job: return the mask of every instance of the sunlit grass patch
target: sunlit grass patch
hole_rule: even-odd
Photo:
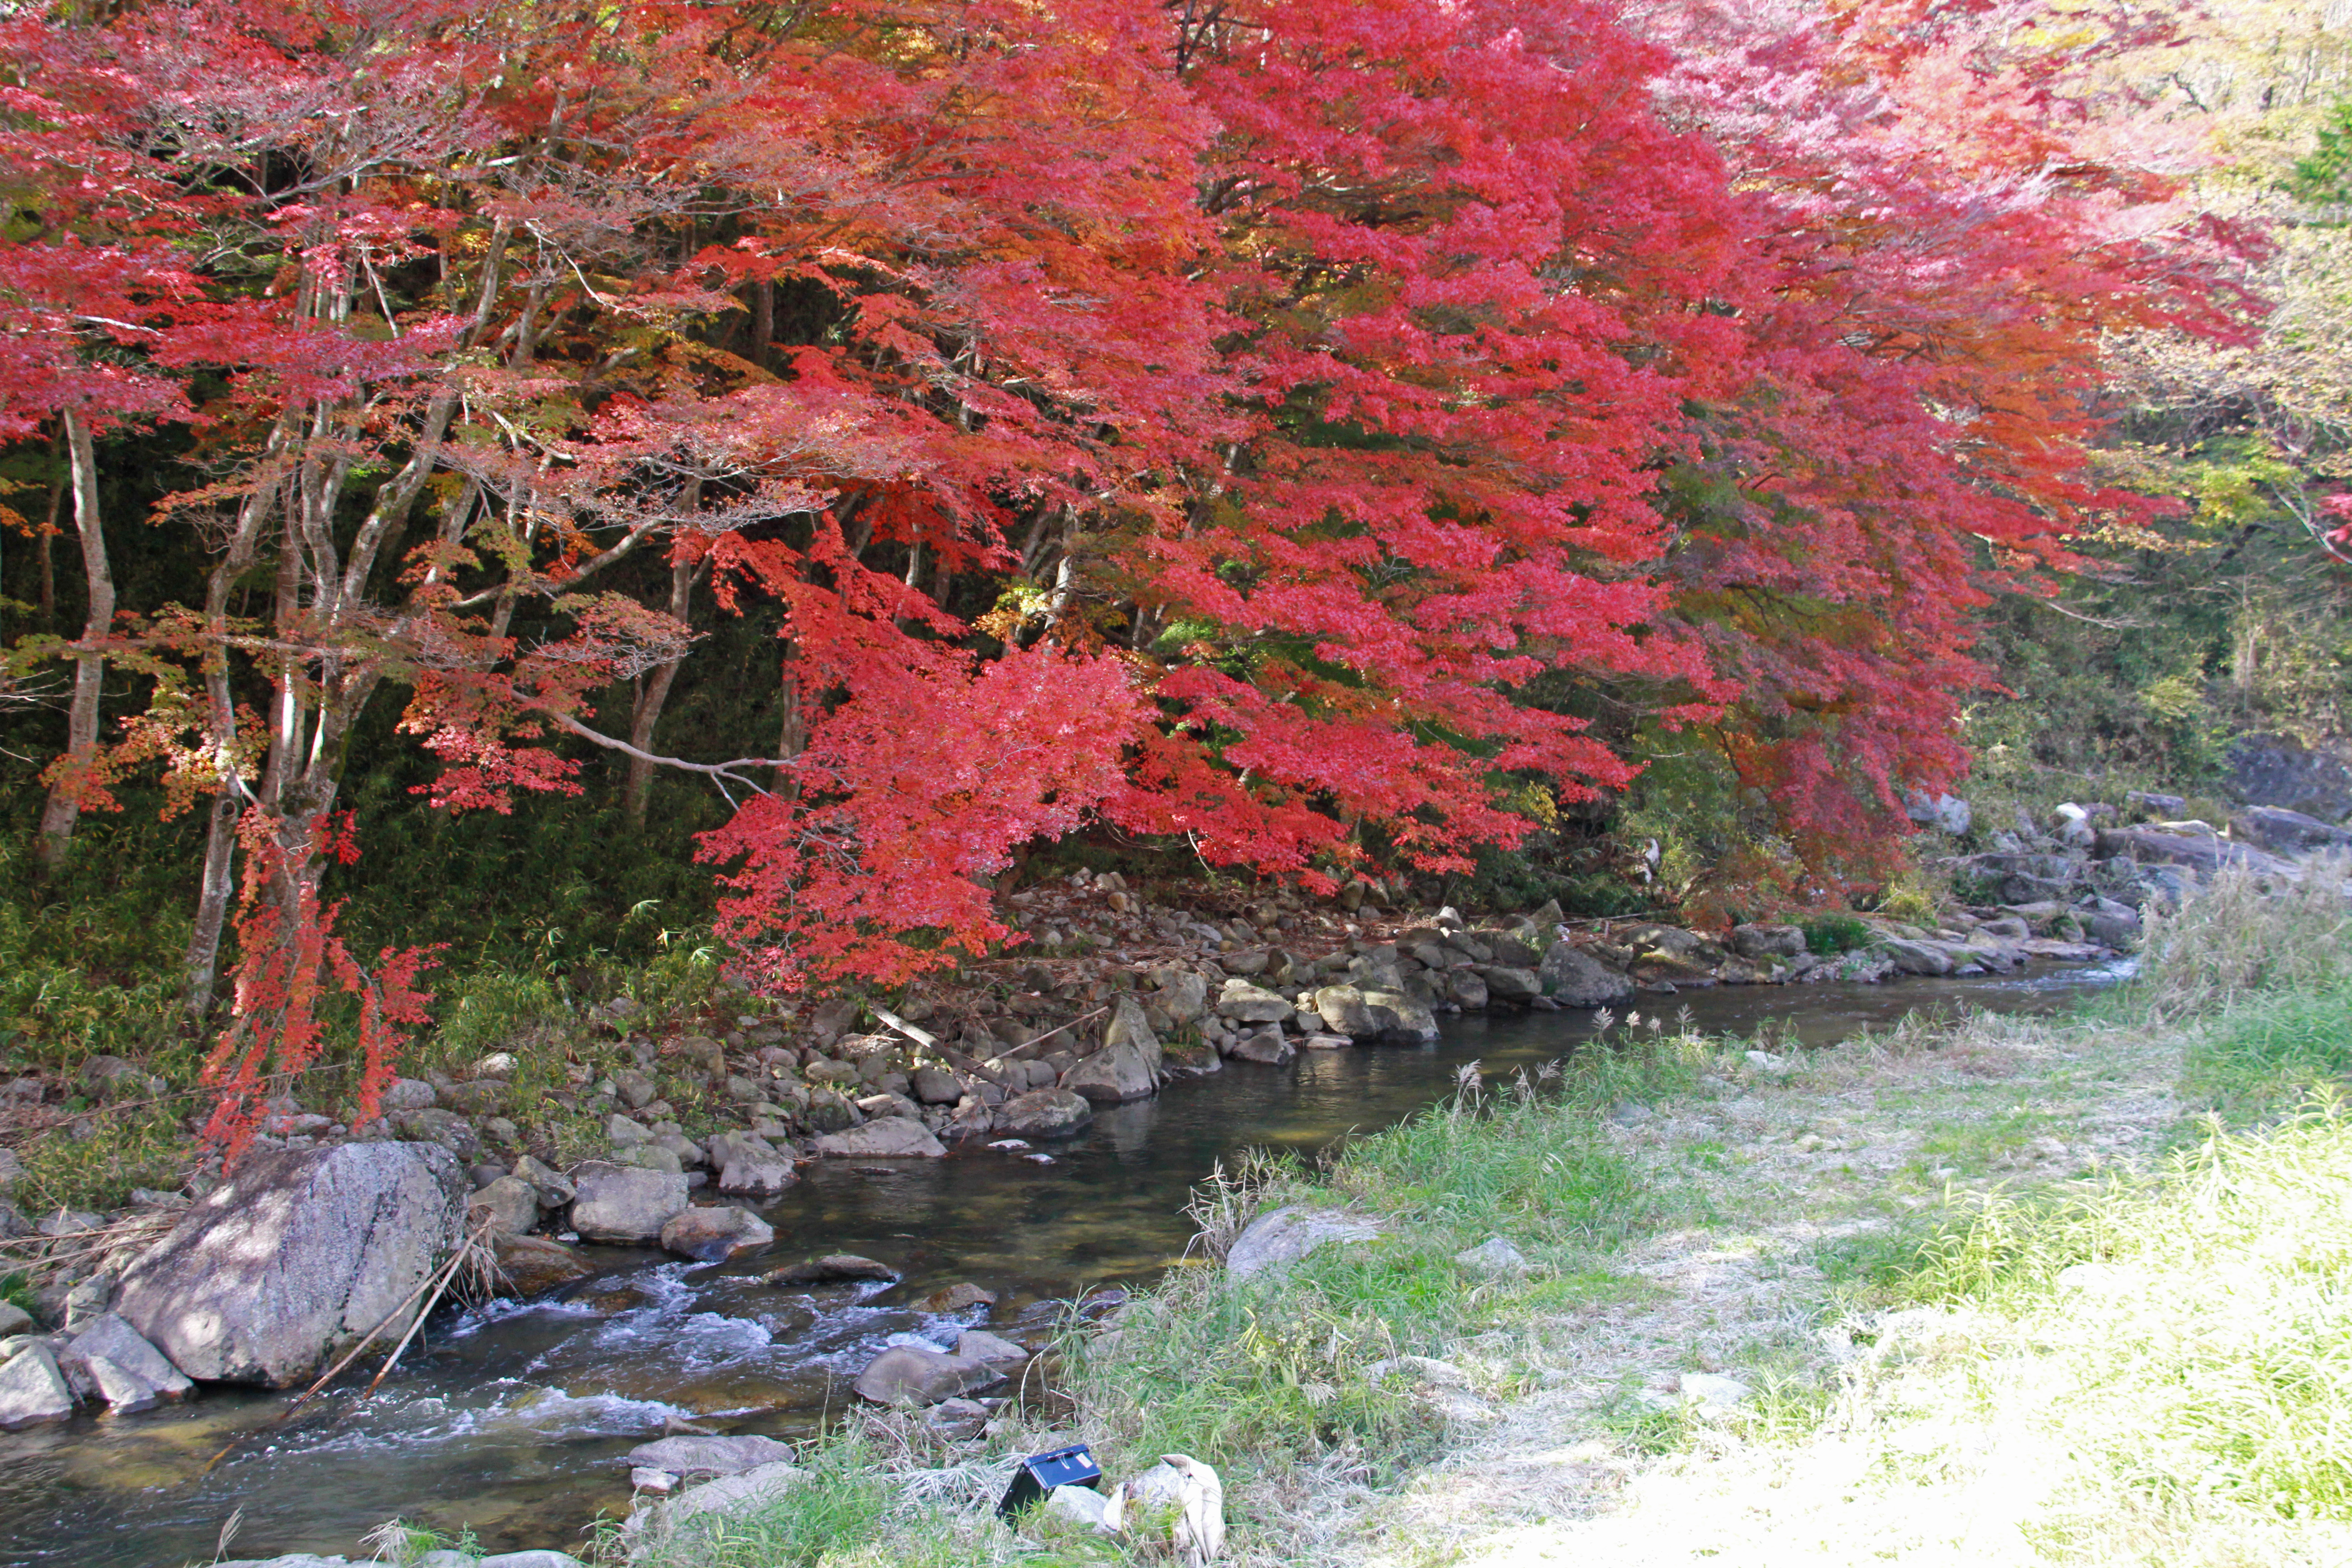
[[[2240,1122],[2296,1101],[2318,1085],[2342,1082],[2352,1071],[2352,976],[2317,990],[2265,996],[2241,1005],[2197,1030],[2190,1039],[2182,1092],[2192,1111],[2216,1110],[2229,1122]]]
[[[2159,1179],[2038,1204],[1995,1194],[1979,1201],[1967,1222],[1925,1246],[1900,1288],[1942,1318],[1893,1320],[1874,1356],[1885,1400],[1912,1425],[1979,1424],[2050,1454],[2055,1466],[2039,1529],[2062,1555],[2115,1551],[2110,1519],[2192,1561],[2194,1542],[2242,1530],[2285,1542],[2298,1525],[2352,1526],[2352,1121],[2330,1100],[2269,1131],[2213,1135]]]

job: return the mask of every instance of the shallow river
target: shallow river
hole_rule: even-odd
[[[0,1436],[0,1563],[79,1568],[167,1568],[212,1560],[224,1521],[244,1510],[229,1556],[259,1557],[297,1551],[356,1554],[359,1535],[394,1515],[449,1532],[470,1528],[486,1551],[580,1544],[579,1531],[601,1511],[625,1510],[629,1489],[620,1456],[679,1415],[724,1430],[793,1436],[813,1430],[877,1351],[902,1335],[944,1346],[979,1313],[930,1318],[908,1304],[944,1284],[968,1279],[999,1292],[999,1324],[1096,1283],[1150,1280],[1190,1239],[1181,1206],[1213,1162],[1251,1145],[1311,1151],[1344,1133],[1391,1126],[1449,1091],[1458,1065],[1477,1058],[1492,1078],[1562,1055],[1591,1036],[1590,1014],[1569,1012],[1452,1021],[1437,1045],[1304,1054],[1293,1068],[1235,1066],[1140,1104],[1109,1110],[1044,1166],[982,1149],[938,1161],[806,1167],[803,1181],[764,1213],[779,1235],[770,1257],[698,1266],[630,1248],[590,1249],[607,1270],[554,1300],[497,1306],[448,1318],[363,1409],[322,1398],[293,1427],[245,1441],[206,1475],[205,1461],[284,1409],[286,1395],[213,1393],[182,1406]],[[2116,966],[2054,968],[2009,978],[1703,991],[1673,999],[1702,1030],[1747,1033],[1767,1023],[1822,1045],[1925,1007],[2051,1008],[2117,977]],[[757,1276],[780,1261],[830,1249],[872,1255],[903,1272],[901,1283],[790,1291],[761,1286]]]

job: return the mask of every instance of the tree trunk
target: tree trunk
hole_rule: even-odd
[[[37,853],[43,868],[53,868],[62,862],[78,820],[82,789],[96,755],[105,656],[93,650],[77,658],[74,688],[68,713],[68,769],[52,790],[40,822]],[[89,603],[83,635],[84,645],[97,644],[111,630],[116,598],[100,512],[92,438],[87,423],[77,413],[64,416],[77,526],[84,560]]]
[[[639,752],[651,752],[656,725],[685,654],[682,650],[678,657],[654,668],[638,696],[633,710],[629,742]],[[645,822],[653,774],[653,763],[644,755],[629,757],[625,789],[625,810],[631,824],[640,826]],[[671,589],[667,614],[681,624],[689,623],[692,584],[696,570],[695,563],[682,560],[673,562]]]
[[[798,757],[806,747],[807,731],[801,680],[797,673],[796,642],[786,642],[781,660],[781,716],[778,760],[786,761]],[[789,797],[798,793],[798,778],[789,767],[777,768],[776,794]]]
[[[184,1005],[192,1018],[201,1025],[213,1008],[220,951],[233,890],[237,830],[249,791],[236,764],[236,710],[227,646],[229,602],[239,579],[250,566],[275,502],[264,490],[248,498],[239,510],[236,529],[206,583],[206,626],[215,640],[205,656],[210,737],[215,748],[216,785],[210,818],[195,920],[186,956]],[[270,437],[269,451],[278,451],[288,432],[283,423]]]

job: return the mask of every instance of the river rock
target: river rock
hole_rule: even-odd
[[[1744,959],[1759,963],[1777,958],[1793,958],[1806,952],[1806,940],[1802,930],[1796,925],[1781,923],[1758,923],[1737,927],[1729,933],[1730,947]]]
[[[1920,826],[1932,828],[1956,837],[1967,834],[1972,824],[1972,811],[1969,801],[1947,793],[1930,795],[1922,791],[1910,791],[1905,796],[1906,812],[1910,820]]]
[[[457,1158],[441,1146],[369,1142],[249,1153],[236,1173],[189,1210],[164,1239],[140,1257],[123,1276],[115,1309],[128,1323],[191,1378],[284,1387],[312,1377],[328,1359],[393,1314],[439,1267],[463,1235],[466,1181]],[[421,1303],[421,1297],[387,1331],[396,1333]]]
[[[588,1277],[596,1271],[573,1250],[551,1237],[496,1233],[489,1238],[500,1284],[499,1293],[528,1299]]]
[[[1351,984],[1322,986],[1314,993],[1315,1008],[1327,1027],[1335,1033],[1356,1038],[1370,1038],[1377,1031],[1378,1026],[1366,1006],[1362,991]]]
[[[572,1228],[586,1241],[621,1244],[648,1244],[656,1241],[669,1217],[688,1208],[688,1185],[682,1173],[592,1162],[577,1166],[572,1173],[576,1194],[571,1211]]]
[[[766,1199],[778,1196],[797,1180],[797,1173],[792,1162],[779,1155],[763,1158],[754,1157],[732,1159],[720,1169],[716,1190],[724,1195],[745,1195]]]
[[[2229,754],[2231,789],[2236,797],[2252,805],[2278,807],[2309,815],[2327,822],[2352,820],[2352,748],[2340,741],[2330,746],[2311,749],[2294,738],[2276,735],[2249,735],[2233,742]]]
[[[964,1085],[955,1073],[942,1068],[928,1065],[917,1068],[910,1081],[912,1098],[924,1106],[952,1106],[963,1097]]]
[[[1956,966],[1952,957],[1939,944],[1888,936],[1876,944],[1892,961],[1897,973],[1919,976],[1948,976]]]
[[[905,1116],[888,1116],[841,1131],[823,1134],[814,1142],[814,1153],[827,1157],[944,1157],[946,1149],[919,1121]]]
[[[116,1415],[136,1414],[156,1407],[163,1400],[163,1392],[153,1384],[101,1355],[76,1356],[91,1387],[92,1395]]]
[[[643,1540],[667,1540],[690,1529],[698,1521],[713,1522],[754,1512],[804,1479],[807,1472],[788,1463],[777,1461],[717,1479],[660,1500],[631,1515],[620,1527],[624,1542],[634,1544]]]
[[[193,1382],[117,1313],[100,1314],[75,1333],[68,1343],[72,1352],[95,1362],[101,1359],[139,1379],[160,1398],[181,1399],[194,1391]]]
[[[2112,829],[2098,834],[2097,846],[2100,855],[2181,867],[2202,879],[2226,868],[2242,868],[2257,873],[2273,874],[2292,869],[2288,863],[2260,849],[2221,839],[2205,824],[2168,823]]]
[[[1490,1275],[1512,1275],[1525,1273],[1530,1267],[1529,1260],[1507,1238],[1496,1237],[1476,1247],[1455,1253],[1454,1262],[1471,1272]]]
[[[1156,1075],[1161,1068],[1161,1044],[1151,1026],[1142,1001],[1132,995],[1122,995],[1116,1002],[1103,1035],[1102,1045],[1105,1050],[1131,1046]]]
[[[1094,1112],[1090,1102],[1080,1095],[1060,1088],[1043,1088],[1027,1091],[1006,1100],[995,1112],[994,1130],[1006,1136],[1028,1139],[1052,1139],[1076,1135],[1092,1121]]]
[[[724,1131],[711,1135],[706,1145],[709,1163],[717,1169],[740,1160],[772,1160],[779,1157],[779,1151],[767,1138],[752,1132]]]
[[[1517,968],[1537,969],[1543,955],[1538,948],[1513,933],[1490,931],[1478,933],[1478,938],[1487,947],[1492,963]]]
[[[1224,985],[1215,1009],[1220,1016],[1239,1023],[1278,1023],[1290,1016],[1294,1009],[1290,1002],[1280,995],[1243,979],[1229,979]]]
[[[1328,1244],[1368,1240],[1380,1234],[1380,1227],[1370,1220],[1347,1211],[1288,1206],[1255,1217],[1229,1247],[1224,1265],[1229,1275],[1244,1279],[1266,1271],[1285,1269]]]
[[[632,1466],[667,1471],[679,1475],[729,1476],[741,1473],[763,1465],[789,1461],[795,1452],[789,1444],[759,1434],[730,1436],[673,1436],[629,1450],[623,1462]]]
[[[1696,956],[1689,956],[1658,947],[1639,953],[1629,968],[1629,975],[1638,985],[1654,988],[1704,987],[1715,984],[1717,978],[1712,964]]]
[[[904,1407],[925,1405],[982,1387],[1002,1379],[1003,1373],[981,1360],[909,1346],[897,1346],[885,1351],[865,1369],[854,1384],[856,1394],[877,1404]]]
[[[392,1120],[404,1138],[416,1142],[439,1143],[464,1160],[472,1161],[483,1152],[479,1134],[467,1119],[454,1111],[441,1109],[426,1109],[401,1113]]]
[[[705,1262],[719,1261],[761,1250],[773,1243],[773,1228],[743,1208],[733,1206],[690,1207],[668,1218],[658,1234],[662,1248],[676,1255]]]
[[[833,1254],[773,1269],[762,1277],[769,1285],[788,1286],[866,1281],[891,1282],[898,1279],[898,1272],[886,1264],[859,1255]]]
[[[1492,1000],[1517,1005],[1525,1005],[1542,994],[1541,984],[1536,970],[1497,965],[1484,970],[1483,975]]]
[[[2290,856],[2323,849],[2352,847],[2352,829],[2334,826],[2302,813],[2276,807],[2252,806],[2235,815],[2231,820],[2232,836],[2273,854]]]
[[[978,1402],[959,1397],[946,1400],[930,1408],[924,1416],[924,1424],[932,1432],[953,1440],[965,1440],[980,1436],[992,1416],[988,1407]]]
[[[1028,1351],[1021,1345],[983,1330],[965,1330],[958,1338],[955,1354],[960,1357],[986,1363],[997,1363],[1025,1361],[1029,1356]]]
[[[2137,911],[2114,900],[2095,896],[2076,911],[2086,932],[2095,941],[2116,949],[2128,949],[2137,945],[2143,934],[2141,919]]]
[[[1175,1026],[1181,1026],[1195,1022],[1207,1012],[1206,980],[1199,973],[1171,966],[1164,966],[1151,971],[1150,976],[1158,989],[1153,1000]]]
[[[1374,1024],[1374,1037],[1400,1043],[1425,1043],[1436,1040],[1441,1036],[1434,1014],[1426,1002],[1404,991],[1365,987],[1362,994],[1364,1005]]]
[[[923,1298],[918,1304],[918,1310],[935,1314],[950,1314],[963,1311],[976,1306],[993,1306],[998,1299],[996,1293],[967,1281],[948,1286]]]
[[[562,1552],[551,1549],[534,1549],[484,1557],[473,1564],[473,1568],[586,1568],[580,1560]]]
[[[73,1394],[49,1345],[43,1340],[26,1339],[0,1367],[0,1430],[14,1430],[70,1418],[74,1406]]]
[[[512,1236],[527,1233],[539,1222],[540,1193],[533,1184],[519,1177],[507,1173],[497,1178],[473,1194],[467,1205],[468,1228],[486,1228]]]
[[[383,1093],[381,1103],[383,1110],[389,1112],[418,1110],[435,1107],[438,1101],[438,1092],[433,1084],[425,1080],[411,1079],[395,1079]]]
[[[1157,1077],[1143,1050],[1130,1040],[1105,1047],[1074,1065],[1061,1076],[1060,1088],[1097,1104],[1118,1104],[1149,1098],[1156,1091]],[[1160,1055],[1155,1045],[1151,1056]]]
[[[1565,1006],[1595,1008],[1622,1002],[1633,994],[1633,984],[1626,975],[1600,963],[1566,940],[1555,942],[1546,952],[1538,974],[1543,992]]]
[[[1231,1053],[1232,1058],[1269,1066],[1286,1066],[1295,1058],[1296,1050],[1289,1040],[1278,1028],[1261,1028],[1249,1033],[1234,1045]]]

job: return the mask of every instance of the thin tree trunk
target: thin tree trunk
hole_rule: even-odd
[[[807,731],[801,680],[797,671],[797,642],[786,641],[781,659],[781,716],[778,760],[797,758],[806,747]],[[799,786],[797,776],[791,768],[778,767],[776,792],[787,797],[796,795]]]
[[[197,910],[186,956],[184,1005],[192,1018],[200,1025],[213,1010],[219,955],[233,890],[237,830],[249,792],[236,765],[236,711],[227,647],[229,600],[252,563],[274,502],[266,489],[250,496],[239,510],[236,530],[206,582],[206,626],[214,641],[205,654],[210,737],[215,748],[216,785],[209,822]],[[281,446],[288,428],[281,423],[269,440],[272,454]]]
[[[95,760],[105,658],[101,653],[86,652],[77,658],[74,689],[68,713],[68,773],[52,790],[41,818],[37,853],[42,866],[52,868],[61,863],[76,826],[86,774]],[[110,630],[115,610],[115,593],[100,514],[93,444],[88,425],[78,414],[64,415],[77,527],[83,553],[89,601],[83,637],[85,645],[99,643]]]
[[[37,540],[37,599],[41,630],[46,633],[53,631],[56,624],[56,599],[52,544],[70,471],[69,460],[57,462],[54,469],[45,520]]]
[[[751,312],[751,361],[762,370],[771,368],[774,331],[774,288],[772,280],[761,280],[753,285],[753,307]]]
[[[664,663],[652,671],[634,706],[629,740],[638,752],[651,752],[656,726],[685,654],[682,650],[677,658]],[[646,755],[630,756],[625,786],[626,816],[632,824],[641,826],[645,822],[653,774],[653,763]],[[689,623],[692,584],[696,570],[694,563],[681,560],[673,563],[668,615],[682,624]]]

